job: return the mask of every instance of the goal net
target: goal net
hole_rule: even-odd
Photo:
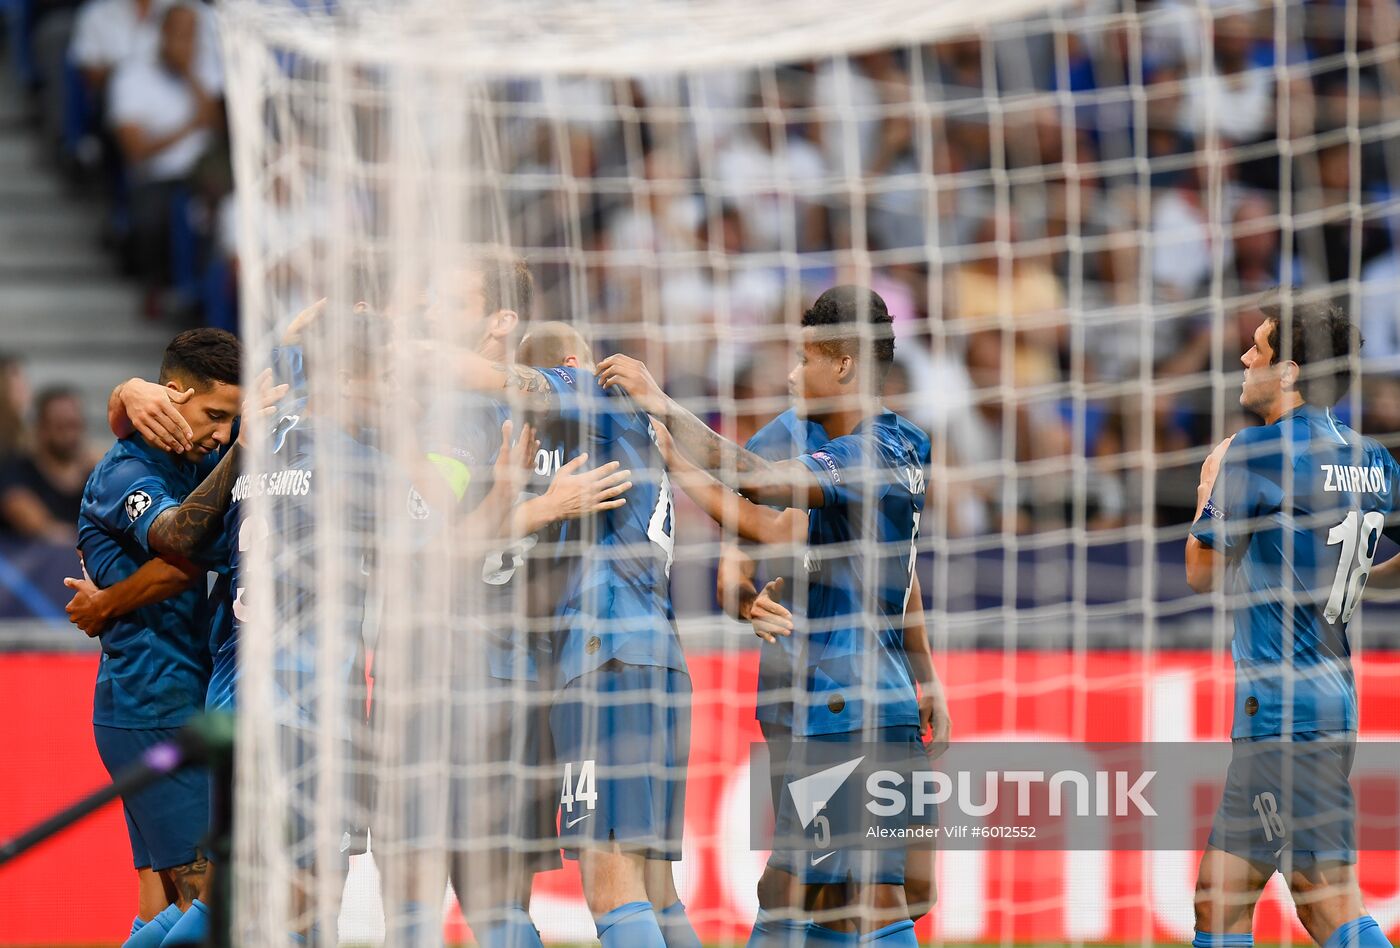
[[[732,541],[634,431],[636,401],[592,394],[593,365],[615,352],[642,360],[667,395],[740,446],[786,410],[802,315],[827,288],[854,283],[876,291],[892,317],[895,356],[882,388],[854,385],[859,415],[884,405],[927,433],[912,574],[957,742],[1191,742],[1229,739],[1231,620],[1221,601],[1189,592],[1182,563],[1203,458],[1248,420],[1239,405],[1240,366],[1269,288],[1294,285],[1335,297],[1362,326],[1364,376],[1337,414],[1368,435],[1400,431],[1400,270],[1393,244],[1400,16],[1389,2],[1277,3],[1187,0],[808,3],[225,3],[221,9],[235,170],[240,299],[249,384],[267,368],[295,389],[249,445],[244,496],[233,921],[239,943],[436,944],[506,920],[522,874],[539,867],[527,911],[546,942],[588,942],[596,932],[575,861],[554,867],[560,839],[603,812],[596,755],[549,752],[611,744],[610,793],[626,785],[685,798],[623,805],[675,875],[654,903],[680,901],[704,944],[742,943],[755,919],[767,852],[751,795],[756,689],[802,704],[807,674],[760,683],[762,652],[830,638],[832,615],[807,616],[823,554],[863,565],[844,617],[863,629],[896,554],[908,571],[908,539],[866,515],[825,554],[803,539],[744,547],[762,585],[783,574],[795,628],[788,642],[764,643],[716,602],[717,565]],[[1189,941],[1196,855],[1187,849],[1032,851],[952,846],[932,863],[936,903],[916,932],[938,942]],[[1365,726],[1396,730],[1394,636],[1370,605],[1352,622]],[[547,489],[582,451],[578,475],[613,460],[629,471],[632,547],[617,510],[571,516]],[[1374,915],[1394,925],[1395,853],[1362,853],[1360,868]],[[860,637],[843,703],[880,705],[878,647]],[[1270,889],[1257,916],[1264,941],[1303,939],[1281,890]],[[884,329],[863,320],[856,364],[870,364]],[[742,464],[727,454],[714,472],[735,484]],[[620,606],[627,582],[653,598]]]

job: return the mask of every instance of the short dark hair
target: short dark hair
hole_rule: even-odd
[[[506,251],[498,250],[489,250],[481,253],[475,263],[482,276],[482,292],[487,316],[502,310],[513,310],[521,322],[528,321],[532,315],[534,291],[534,280],[526,261]]]
[[[1339,305],[1329,299],[1289,299],[1276,293],[1259,306],[1269,326],[1267,341],[1273,353],[1272,365],[1284,359],[1297,363],[1300,371],[1295,387],[1306,403],[1330,408],[1347,392],[1353,381],[1355,358],[1364,342],[1359,331]]]
[[[34,415],[36,419],[42,419],[50,405],[54,402],[65,399],[72,399],[81,403],[82,397],[76,388],[66,385],[52,385],[44,388],[37,393],[34,400]]]
[[[841,285],[825,290],[802,316],[801,324],[804,328],[849,327],[843,330],[829,329],[819,335],[818,343],[833,354],[857,357],[862,353],[862,345],[867,339],[876,364],[876,381],[882,383],[894,359],[895,344],[892,318],[883,299],[872,289],[856,285]]]
[[[209,328],[186,330],[174,337],[165,350],[160,372],[160,382],[165,383],[177,377],[184,383],[198,389],[207,389],[215,383],[238,385],[241,380],[241,346],[237,337],[225,330]]]

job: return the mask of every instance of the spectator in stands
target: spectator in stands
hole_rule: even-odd
[[[33,451],[10,463],[0,474],[0,527],[12,535],[62,544],[76,543],[76,525],[85,483],[94,466],[94,460],[85,448],[85,424],[81,400],[74,390],[63,387],[45,389],[36,399],[37,409]]]
[[[1320,148],[1314,159],[1306,155],[1300,160],[1292,214],[1305,216],[1313,226],[1295,231],[1295,246],[1305,268],[1304,278],[1310,286],[1325,283],[1339,284],[1351,279],[1355,255],[1360,257],[1357,269],[1364,272],[1366,265],[1389,250],[1392,243],[1386,219],[1373,217],[1361,222],[1359,239],[1353,239],[1353,217],[1356,206],[1353,202],[1352,151],[1348,141],[1341,140]],[[1370,193],[1363,186],[1359,199],[1368,206],[1375,206],[1381,199],[1381,195]]]
[[[179,3],[166,11],[162,22],[159,55],[154,59],[135,58],[124,63],[113,80],[108,118],[131,173],[131,223],[138,268],[147,290],[146,314],[153,317],[160,310],[160,291],[169,281],[169,228],[172,203],[211,144],[212,131],[222,120],[216,89],[206,84],[200,73],[197,52],[198,13],[191,7]]]
[[[990,384],[1041,385],[1058,381],[1061,375],[1061,350],[1068,338],[1068,314],[1063,290],[1045,256],[1028,254],[1019,244],[1021,224],[1013,214],[987,214],[974,236],[971,259],[957,268],[949,282],[948,319],[977,334],[1014,331],[1014,361],[1009,378],[993,380]]]
[[[16,458],[27,445],[28,441],[25,423],[31,399],[29,383],[22,359],[12,354],[0,353],[0,466]]]
[[[786,122],[765,115],[741,128],[721,147],[714,159],[715,187],[726,202],[738,208],[746,234],[746,250],[817,249],[823,245],[825,230],[824,207],[808,197],[827,174],[821,151],[803,136],[790,133]],[[762,101],[751,104],[754,109],[763,109]]]
[[[176,0],[87,0],[79,10],[69,50],[69,58],[80,71],[90,90],[100,95],[118,68],[129,61],[155,58],[160,50],[163,20]],[[222,73],[216,26],[211,11],[198,4],[190,8],[196,17],[199,73],[207,87],[215,89],[222,87]]]
[[[1366,372],[1382,372],[1392,375],[1400,374],[1400,254],[1393,250],[1374,259],[1363,268],[1357,319],[1365,342],[1361,355]]]

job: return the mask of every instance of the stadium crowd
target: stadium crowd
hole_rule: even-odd
[[[1244,423],[1231,393],[1208,373],[1231,367],[1261,317],[1241,301],[1272,285],[1332,285],[1366,334],[1365,431],[1383,435],[1400,429],[1400,273],[1390,197],[1400,11],[1386,0],[1361,2],[1353,57],[1342,3],[1290,6],[1162,0],[1128,5],[1093,0],[1009,31],[748,74],[514,85],[507,100],[570,118],[516,146],[516,171],[554,185],[511,185],[515,243],[533,259],[547,313],[587,306],[593,324],[659,323],[666,332],[646,352],[669,389],[722,408],[721,396],[781,399],[781,374],[754,371],[789,348],[777,329],[799,301],[864,261],[896,316],[901,342],[894,403],[933,434],[948,536],[1141,524],[1142,496],[1155,496],[1157,524],[1185,524],[1194,509],[1194,470],[1223,407],[1227,431]],[[143,283],[149,317],[235,326],[236,228],[216,16],[212,7],[159,0],[29,0],[21,61],[46,143],[79,186],[109,202],[103,239]],[[268,252],[297,267],[315,256],[290,252],[326,236],[325,188],[310,169],[297,179],[274,179],[267,195]],[[771,345],[749,344],[760,326],[775,326]],[[747,434],[757,417],[737,417],[735,434]]]

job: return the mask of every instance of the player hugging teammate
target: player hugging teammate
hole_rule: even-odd
[[[765,459],[724,441],[659,391],[641,363],[616,355],[596,365],[590,345],[571,325],[529,322],[534,286],[526,266],[505,254],[474,256],[420,317],[435,338],[450,320],[455,384],[449,432],[422,433],[408,465],[383,452],[368,394],[388,383],[375,344],[386,324],[364,309],[335,318],[336,369],[313,386],[324,307],[313,307],[294,320],[273,360],[280,389],[265,382],[243,436],[260,439],[270,475],[238,477],[236,451],[201,484],[195,469],[147,519],[167,509],[189,526],[171,556],[211,543],[208,566],[218,574],[208,616],[190,620],[185,660],[204,663],[188,704],[232,709],[250,686],[277,704],[284,766],[315,779],[309,762],[329,722],[355,723],[357,712],[325,713],[324,694],[363,705],[363,655],[375,584],[387,568],[371,547],[350,553],[362,570],[339,587],[336,679],[310,644],[327,631],[303,626],[315,614],[318,514],[329,495],[348,542],[372,543],[391,518],[412,518],[425,546],[451,533],[490,548],[452,559],[461,621],[447,631],[448,724],[447,865],[424,829],[426,799],[380,780],[377,804],[359,787],[343,788],[352,838],[370,821],[397,942],[432,941],[442,880],[449,874],[477,937],[489,945],[539,945],[527,908],[534,873],[557,864],[559,848],[578,861],[587,902],[605,946],[699,944],[674,887],[672,866],[680,857],[689,743],[690,685],[669,595],[675,521],[668,467],[706,510],[746,543],[799,551],[745,606],[767,653],[764,704],[786,707],[764,730],[776,745],[871,740],[918,748],[921,728],[946,740],[948,721],[929,657],[913,566],[929,441],[914,425],[878,407],[876,393],[894,352],[890,320],[877,294],[851,286],[828,291],[802,318],[803,343],[792,378],[798,411],[780,423],[803,435],[768,445]],[[931,900],[928,868],[905,874],[905,853],[862,853],[842,845],[827,858],[777,852],[765,878],[756,945],[822,937],[912,942],[912,921]],[[400,781],[432,752],[420,706],[409,701],[415,665],[394,666],[392,648],[382,648],[373,712],[381,770]],[[202,379],[126,384],[114,396],[115,412],[179,450],[189,430],[183,401]],[[238,626],[258,609],[275,630],[273,681],[239,681]],[[345,865],[317,865],[310,826],[298,820],[282,830],[294,851],[293,911],[320,873],[344,873]],[[105,571],[81,594],[142,606],[170,595],[170,580],[137,582]],[[375,505],[387,477],[418,501],[402,512]],[[260,603],[245,594],[249,569],[264,569],[271,599]],[[336,727],[346,760],[365,759],[350,727]],[[806,595],[794,616],[781,601],[784,584]],[[305,913],[292,929],[312,943],[322,937]],[[120,503],[130,507],[141,485],[122,485]]]

